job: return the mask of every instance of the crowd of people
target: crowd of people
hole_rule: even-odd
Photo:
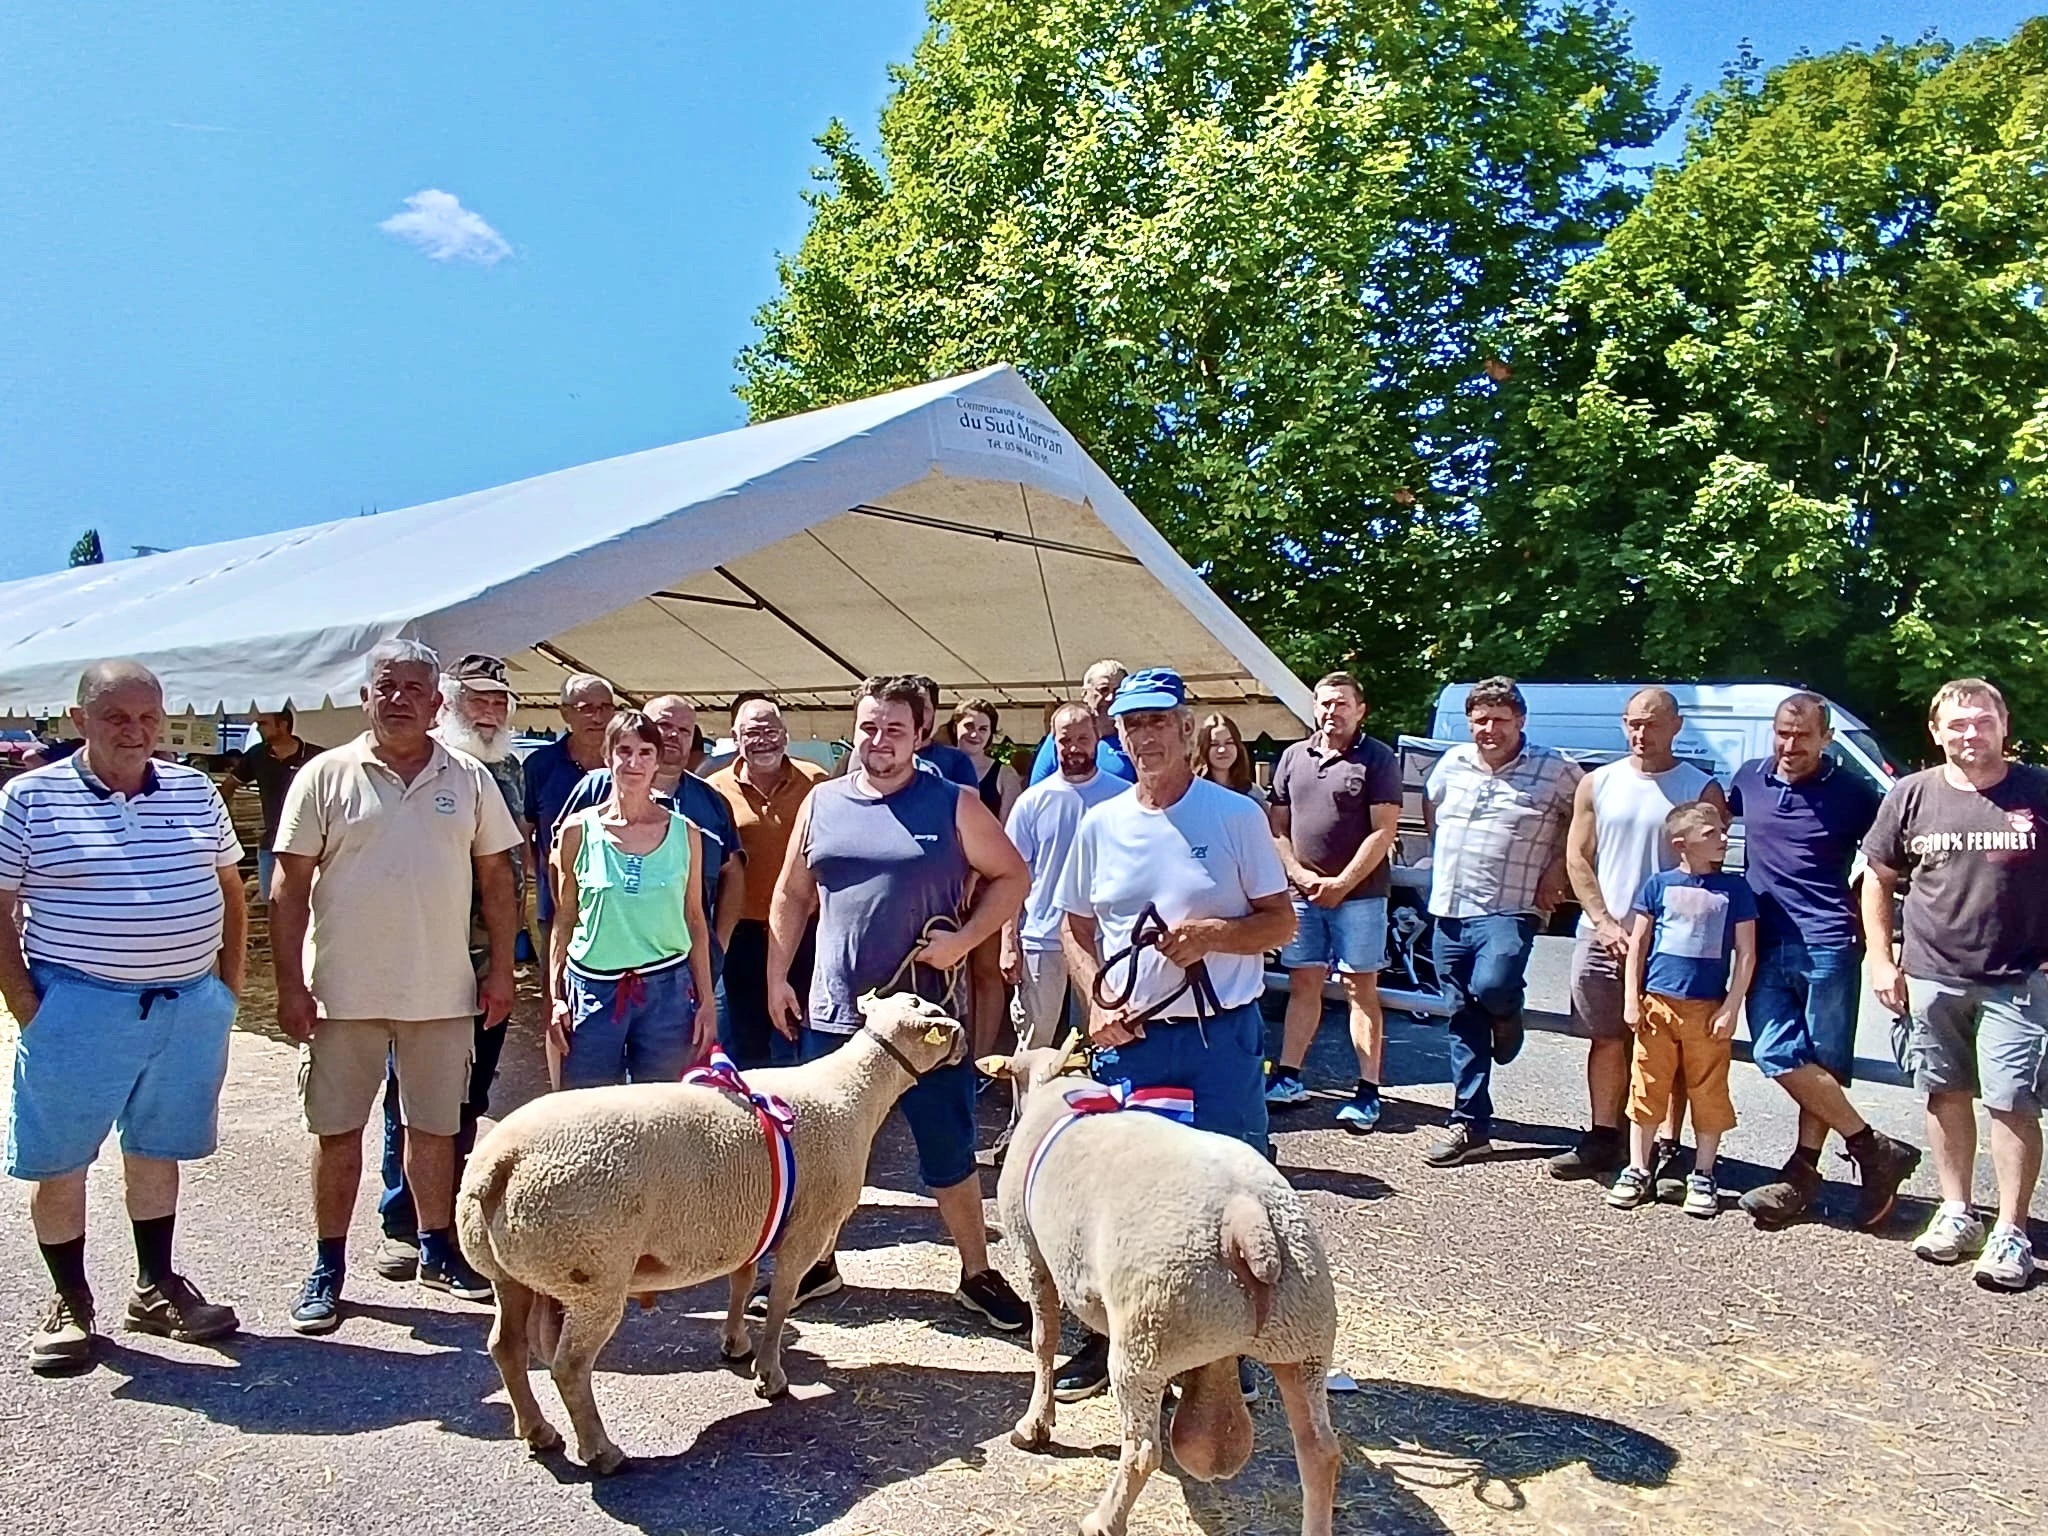
[[[1175,671],[1098,662],[1051,717],[1026,783],[998,753],[998,707],[968,697],[945,719],[931,678],[874,676],[856,691],[851,751],[837,776],[794,755],[778,701],[749,693],[731,704],[732,761],[706,778],[695,707],[674,694],[631,706],[602,677],[573,675],[560,691],[564,735],[521,761],[511,745],[512,691],[501,659],[471,654],[448,669],[422,644],[394,639],[367,657],[362,736],[323,751],[300,740],[289,710],[268,714],[220,789],[257,791],[279,1027],[302,1048],[299,1090],[312,1161],[313,1263],[288,1312],[298,1332],[330,1332],[342,1321],[364,1130],[383,1090],[380,1274],[476,1302],[492,1295],[453,1240],[453,1200],[502,1052],[532,882],[550,1079],[557,1088],[674,1080],[718,1043],[742,1070],[815,1059],[845,1043],[865,992],[910,989],[947,1006],[988,1052],[1007,1022],[1027,1048],[1080,1030],[1099,1077],[1193,1092],[1195,1125],[1266,1149],[1269,1113],[1307,1100],[1303,1071],[1332,976],[1342,992],[1358,1072],[1335,1117],[1361,1136],[1379,1125],[1385,1030],[1381,999],[1404,787],[1396,753],[1366,732],[1365,690],[1345,672],[1315,684],[1313,735],[1285,749],[1263,787],[1235,722],[1196,714]],[[1926,1112],[1942,1201],[1913,1250],[1938,1263],[1973,1257],[1981,1284],[2018,1290],[2034,1269],[2026,1232],[2048,1079],[2048,772],[2008,759],[2004,699],[1981,678],[1944,685],[1929,718],[1943,761],[1879,796],[1830,757],[1828,704],[1802,692],[1778,709],[1771,756],[1740,766],[1727,790],[1673,752],[1682,721],[1670,693],[1649,687],[1627,701],[1625,756],[1591,772],[1527,738],[1520,689],[1495,677],[1468,693],[1470,740],[1445,750],[1422,785],[1433,964],[1447,999],[1452,1108],[1425,1162],[1448,1170],[1490,1150],[1495,1072],[1522,1050],[1525,973],[1536,936],[1567,900],[1581,911],[1570,975],[1570,1023],[1587,1042],[1587,1127],[1550,1173],[1602,1181],[1620,1209],[1672,1196],[1701,1218],[1720,1210],[1715,1151],[1735,1119],[1728,1081],[1738,1018],[1747,1016],[1754,1062],[1797,1107],[1795,1145],[1777,1178],[1741,1198],[1760,1226],[1781,1227],[1808,1209],[1830,1130],[1859,1171],[1858,1225],[1881,1225],[1922,1153],[1868,1125],[1849,1096],[1864,958]],[[6,1171],[32,1184],[31,1217],[55,1293],[28,1360],[47,1373],[89,1361],[96,1313],[85,1261],[86,1174],[109,1130],[119,1129],[137,1270],[123,1326],[187,1340],[215,1339],[240,1325],[173,1262],[179,1164],[211,1153],[246,945],[242,851],[221,793],[199,770],[155,759],[163,690],[141,665],[111,660],[86,669],[72,715],[84,748],[0,786],[0,993],[19,1025]],[[955,1299],[999,1331],[1025,1329],[1030,1312],[989,1260],[976,1153],[978,1077],[966,1061],[926,1074],[900,1101],[923,1179],[961,1262]],[[1989,1112],[1998,1212],[1988,1229],[1971,1206],[1978,1101]],[[1108,1341],[1090,1336],[1055,1378],[1063,1401],[1104,1389]],[[1270,1064],[1260,1001],[1272,952],[1289,977],[1285,1017]],[[841,1287],[830,1255],[801,1279],[798,1306]],[[1745,872],[1724,872],[1731,816],[1744,824]]]

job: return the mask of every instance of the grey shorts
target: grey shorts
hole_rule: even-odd
[[[1570,977],[1570,1016],[1573,1032],[1585,1039],[1629,1039],[1632,1034],[1624,1019],[1624,961],[1615,957],[1591,935],[1580,935],[1574,946]]]
[[[1993,1110],[2038,1115],[2048,1094],[2048,978],[2037,972],[2025,983],[1990,985],[1907,978],[1909,1017],[1894,1024],[1894,1047],[1901,1067],[1912,1073],[1915,1089],[1926,1093],[1967,1092]]]

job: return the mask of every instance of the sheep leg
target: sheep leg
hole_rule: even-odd
[[[751,1261],[729,1276],[729,1299],[728,1310],[721,1331],[721,1356],[728,1361],[738,1363],[749,1360],[754,1352],[745,1319],[745,1310],[759,1266]]]
[[[1312,1359],[1298,1363],[1271,1365],[1293,1435],[1303,1498],[1302,1536],[1331,1536],[1334,1496],[1342,1455],[1328,1412],[1326,1364],[1322,1360]]]
[[[1147,1480],[1161,1465],[1161,1405],[1166,1382],[1151,1359],[1135,1359],[1115,1333],[1113,1317],[1109,1370],[1121,1422],[1122,1446],[1119,1464],[1099,1504],[1080,1523],[1081,1536],[1124,1536],[1130,1511]]]
[[[784,1328],[798,1283],[804,1275],[823,1255],[809,1250],[809,1245],[793,1246],[786,1239],[778,1252],[767,1295],[767,1312],[762,1324],[756,1349],[756,1396],[773,1401],[787,1392],[788,1382],[780,1361]]]
[[[546,1420],[529,1383],[528,1330],[535,1292],[507,1278],[496,1281],[496,1313],[489,1339],[489,1351],[501,1375],[512,1410],[514,1432],[536,1455],[557,1450],[563,1444],[561,1433]]]
[[[1041,1450],[1050,1442],[1057,1414],[1053,1390],[1056,1361],[1062,1312],[1057,1287],[1048,1269],[1035,1264],[1032,1269],[1032,1342],[1034,1358],[1033,1388],[1029,1406],[1012,1431],[1011,1442],[1020,1449]]]
[[[623,1288],[605,1305],[586,1297],[564,1303],[560,1340],[551,1368],[552,1377],[575,1430],[579,1457],[593,1474],[602,1476],[617,1472],[625,1462],[624,1454],[607,1436],[595,1403],[591,1380],[595,1359],[618,1326],[625,1299]]]

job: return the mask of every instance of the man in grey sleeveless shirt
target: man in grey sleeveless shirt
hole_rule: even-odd
[[[833,1050],[861,1028],[857,1000],[869,990],[888,988],[910,956],[909,985],[960,1013],[961,965],[972,950],[1019,913],[1029,886],[1029,869],[977,792],[918,769],[914,752],[930,720],[930,700],[916,678],[878,676],[861,684],[856,705],[856,761],[848,775],[818,784],[798,814],[770,910],[766,992],[771,1020],[812,1059]],[[962,1278],[955,1298],[1001,1331],[1019,1331],[1030,1323],[1029,1309],[989,1263],[975,1148],[975,1073],[971,1061],[927,1073],[899,1102],[916,1144],[920,1173],[962,1258]],[[814,966],[807,1008],[787,980],[797,949],[813,913],[817,916]],[[802,1278],[795,1304],[841,1289],[835,1258],[828,1256]],[[957,931],[926,932],[937,917],[956,921]],[[976,878],[972,901],[965,901],[970,873]]]
[[[1665,831],[1665,816],[1678,805],[1705,799],[1727,819],[1726,795],[1705,770],[1677,759],[1673,747],[1683,721],[1675,698],[1662,687],[1646,687],[1629,698],[1620,720],[1630,755],[1587,774],[1577,786],[1567,846],[1567,873],[1582,910],[1571,970],[1571,1019],[1574,1031],[1589,1041],[1587,1072],[1591,1126],[1574,1148],[1549,1162],[1550,1173],[1560,1179],[1588,1178],[1619,1170],[1628,1160],[1622,1117],[1628,1087],[1633,1034],[1623,1019],[1623,962],[1628,948],[1627,916],[1644,882],[1654,873],[1673,867],[1677,858]],[[1674,1094],[1652,1174],[1662,1174],[1674,1155],[1685,1106],[1682,1095]]]

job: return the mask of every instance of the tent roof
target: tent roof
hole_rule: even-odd
[[[70,703],[81,667],[97,657],[135,656],[160,674],[173,712],[353,704],[368,648],[401,633],[427,641],[449,660],[472,650],[508,656],[523,702],[549,703],[568,671],[596,671],[632,694],[676,691],[705,702],[760,688],[814,708],[845,703],[850,685],[871,671],[925,671],[950,691],[1022,704],[1067,697],[1079,672],[1099,656],[1181,668],[1197,701],[1312,715],[1310,693],[1190,569],[1008,366],[562,471],[421,506],[0,584],[0,715],[50,714]]]

